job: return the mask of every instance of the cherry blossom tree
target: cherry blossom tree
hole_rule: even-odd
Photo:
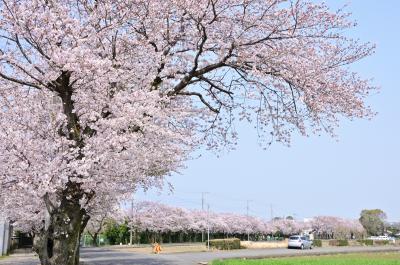
[[[95,246],[99,246],[98,241],[99,235],[102,231],[106,222],[108,217],[108,213],[106,212],[100,212],[96,215],[91,215],[91,217],[86,227],[85,231],[89,234],[92,239],[94,247]]]
[[[0,175],[2,209],[8,206],[16,212],[10,215],[19,220],[35,215],[37,227],[35,247],[43,265],[75,265],[79,263],[79,239],[90,217],[88,209],[99,195],[119,199],[127,196],[137,188],[160,184],[163,176],[180,169],[192,150],[203,145],[215,149],[233,145],[237,137],[233,124],[237,118],[255,122],[262,142],[280,141],[288,143],[294,131],[304,134],[323,131],[333,134],[340,117],[358,118],[372,115],[364,101],[372,86],[349,69],[349,65],[372,53],[374,47],[348,38],[344,31],[355,26],[345,11],[330,12],[327,6],[303,0],[294,1],[274,0],[210,0],[188,1],[133,0],[129,1],[95,0],[3,0],[0,5]],[[31,200],[29,209],[21,202]]]
[[[152,232],[158,235],[161,241],[161,234],[176,233],[200,233],[207,230],[208,225],[212,234],[223,236],[237,236],[247,238],[245,235],[249,234],[254,238],[264,238],[268,235],[272,235],[278,232],[283,236],[287,236],[312,231],[318,238],[333,239],[350,239],[352,236],[360,238],[365,234],[365,230],[358,220],[347,219],[333,216],[317,216],[306,221],[291,219],[277,219],[270,221],[263,220],[257,217],[231,213],[208,212],[196,210],[192,210],[174,207],[159,203],[147,201],[135,202],[131,208],[126,210],[123,216],[118,218],[123,222],[127,220],[127,222],[140,232]]]
[[[13,187],[9,189],[0,189],[0,211],[13,225],[14,229],[27,233],[34,234],[40,231],[40,230],[43,225],[44,215],[45,209],[43,201],[36,197],[35,191],[28,191],[25,193],[21,193]]]
[[[301,233],[304,229],[305,231],[306,227],[304,223],[293,219],[277,219],[272,221],[271,220],[271,224],[275,229],[275,231],[279,232],[283,235],[287,235],[285,236]]]
[[[124,213],[122,212],[118,202],[113,198],[107,198],[99,196],[96,196],[93,201],[92,206],[93,207],[87,208],[90,219],[87,224],[85,230],[92,238],[94,246],[98,246],[98,238],[99,234],[103,231],[104,226],[107,220],[112,219],[116,220],[120,220]]]
[[[353,236],[361,237],[365,234],[365,230],[361,224],[358,220],[347,219],[331,216],[317,216],[312,219],[310,223],[312,229],[316,234],[319,238],[330,239],[334,238],[339,239],[349,239]]]
[[[129,224],[134,224],[132,225],[142,230],[149,230],[157,232],[164,232],[169,231],[173,232],[178,231],[186,231],[193,228],[193,221],[189,216],[193,214],[187,210],[182,208],[169,206],[161,203],[144,201],[146,202],[141,202],[135,203],[133,207],[134,211],[132,215],[130,210],[128,210],[125,218],[129,220]],[[197,212],[193,212],[194,214]]]

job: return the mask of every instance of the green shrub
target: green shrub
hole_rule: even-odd
[[[125,244],[130,241],[129,240],[129,229],[127,224],[119,224],[114,221],[110,221],[106,223],[105,228],[104,234],[105,236],[107,241],[112,245],[117,244],[117,245],[121,243]]]
[[[320,240],[313,240],[313,246],[316,247],[322,247],[322,241]]]
[[[223,250],[240,249],[240,239],[234,238],[229,238],[227,239],[218,239],[210,240],[210,248],[215,249]]]
[[[373,240],[369,239],[364,239],[366,240],[358,240],[358,242],[362,245],[368,246],[372,246],[374,244]]]

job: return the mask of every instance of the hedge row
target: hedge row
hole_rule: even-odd
[[[322,247],[322,241],[318,239],[314,240],[313,241],[313,246],[316,247]]]
[[[240,239],[236,238],[229,238],[227,239],[217,239],[211,240],[209,241],[210,245],[210,248],[214,249],[223,250],[240,249]]]
[[[374,243],[374,241],[370,239],[367,239],[363,240],[357,240],[357,242],[358,242],[362,245],[368,246],[372,246]]]
[[[357,240],[357,242],[361,245],[365,246],[380,245],[387,245],[391,243],[390,241],[386,240],[377,240],[365,239],[363,240]],[[349,246],[350,244],[348,240],[328,240],[329,246]],[[312,244],[316,247],[321,247],[322,245],[322,240],[314,240]]]
[[[377,245],[387,245],[391,243],[390,241],[386,240],[376,240],[367,239],[363,240],[359,240],[356,242],[358,242],[362,245],[368,246]]]
[[[329,243],[330,246],[349,246],[349,244],[348,240],[330,240]]]

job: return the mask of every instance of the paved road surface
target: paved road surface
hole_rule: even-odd
[[[199,264],[199,262],[208,262],[215,259],[232,258],[247,257],[245,258],[264,257],[295,256],[298,255],[314,255],[357,252],[384,251],[400,251],[400,247],[386,247],[341,247],[319,248],[311,250],[268,249],[254,249],[230,251],[189,253],[166,254],[154,255],[134,253],[122,250],[117,251],[111,248],[88,248],[82,250],[81,259],[85,265],[190,265]],[[38,258],[31,255],[13,255],[4,259],[0,259],[0,265],[35,265],[39,264]]]

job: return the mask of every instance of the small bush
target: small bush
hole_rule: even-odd
[[[223,250],[240,249],[240,239],[234,238],[229,238],[227,239],[218,239],[210,240],[210,248],[215,249]]]
[[[313,246],[316,247],[322,247],[322,241],[320,240],[313,240]]]
[[[369,239],[364,239],[366,240],[358,240],[358,242],[362,245],[368,246],[372,246],[374,244],[373,240]]]

